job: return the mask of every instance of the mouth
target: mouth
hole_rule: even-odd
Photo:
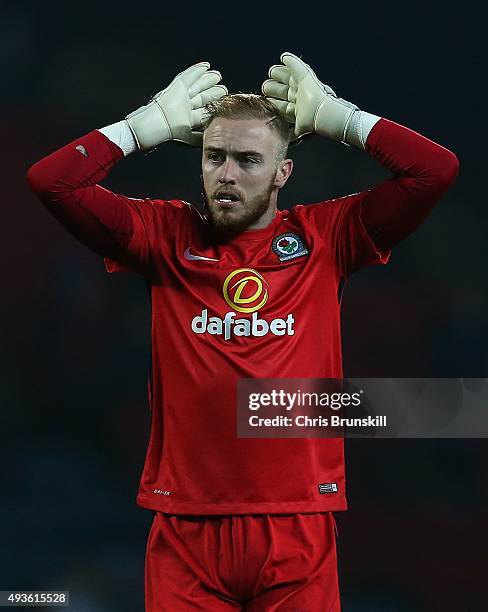
[[[237,195],[233,193],[221,193],[214,197],[214,200],[219,207],[227,209],[233,208],[242,202]]]

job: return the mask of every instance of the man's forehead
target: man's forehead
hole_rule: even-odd
[[[233,120],[219,117],[214,119],[204,133],[204,147],[211,147],[236,150],[274,150],[278,139],[274,131],[269,128],[265,120],[255,119],[239,119]]]

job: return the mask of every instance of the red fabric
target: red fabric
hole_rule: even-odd
[[[100,133],[93,132],[39,162],[30,171],[29,180],[35,192],[67,227],[73,227],[93,249],[92,229],[98,252],[107,258],[107,269],[135,269],[146,277],[151,288],[152,324],[152,427],[137,502],[147,509],[178,514],[207,514],[308,513],[346,509],[343,444],[341,439],[256,439],[236,437],[236,384],[239,378],[342,378],[339,291],[343,279],[362,266],[388,261],[389,249],[379,247],[405,234],[404,221],[411,228],[446,190],[458,170],[455,155],[408,129],[381,119],[368,137],[367,149],[395,173],[395,177],[371,190],[278,213],[268,228],[244,232],[227,245],[210,243],[207,221],[185,202],[133,199],[111,193],[96,184],[121,157],[121,151]],[[223,321],[236,307],[225,300],[223,289],[228,276],[243,268],[262,277],[267,299],[253,314],[234,313],[239,322],[226,338]],[[274,239],[282,241],[284,233],[300,237],[307,252],[296,258],[281,260],[272,247]],[[252,332],[250,321],[255,316],[271,325],[274,320],[283,333],[262,335]],[[326,495],[319,492],[318,483],[336,483],[337,487]],[[188,259],[185,254],[188,248],[193,255],[217,260]],[[85,225],[85,213],[95,224]]]
[[[133,232],[133,218],[129,212],[131,198],[113,193],[98,184],[123,157],[123,153],[119,147],[95,130],[63,147],[34,164],[29,170],[27,177],[30,187],[38,196],[46,207],[64,226],[73,235],[87,246],[102,256],[110,255],[122,259]]]
[[[213,612],[239,610],[247,612],[340,612],[334,520],[331,514],[197,517],[186,517],[157,513],[154,518],[147,544],[145,571],[146,612],[185,612],[192,610]]]
[[[152,270],[146,270],[152,281],[153,344],[152,427],[146,463],[137,502],[145,508],[180,514],[233,514],[311,512],[345,509],[343,441],[339,439],[244,439],[236,437],[236,385],[239,378],[289,377],[342,377],[338,292],[341,274],[336,253],[341,243],[342,223],[347,217],[348,239],[354,241],[341,256],[341,265],[353,268],[387,258],[387,254],[378,254],[359,221],[357,199],[351,198],[345,202],[296,208],[290,212],[280,212],[266,229],[246,231],[227,245],[208,244],[206,225],[195,210],[181,202],[167,202],[153,206],[139,204],[140,214],[153,246]],[[268,291],[268,302],[254,314],[266,321],[294,319],[293,333],[239,336],[212,333],[194,322],[215,317],[222,322],[231,309],[222,292],[228,275],[242,268],[261,274]],[[271,245],[283,233],[302,237],[309,254],[281,262]],[[324,482],[337,483],[337,490],[321,495],[317,485]],[[218,260],[187,260],[183,254],[189,247],[191,254]],[[140,245],[133,239],[131,248],[138,253]],[[236,313],[236,317],[249,320],[250,316]]]
[[[459,168],[458,159],[452,152],[411,130],[382,118],[373,128],[368,137],[366,150],[394,174],[394,178],[383,182],[366,193],[362,205],[362,218],[366,228],[379,248],[390,249],[413,232],[418,225],[427,217],[438,200],[449,187],[457,176]]]

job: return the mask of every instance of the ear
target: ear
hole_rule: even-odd
[[[293,161],[290,159],[285,159],[279,163],[276,174],[274,185],[275,187],[282,188],[285,184],[290,176],[293,170]]]

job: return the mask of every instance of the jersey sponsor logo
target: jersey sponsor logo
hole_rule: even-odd
[[[303,238],[297,234],[289,232],[278,235],[274,238],[272,244],[272,250],[278,257],[280,261],[285,261],[309,254],[308,250],[304,243]]]
[[[289,335],[294,335],[293,325],[295,321],[292,314],[288,314],[287,319],[276,318],[268,322],[267,320],[259,318],[259,312],[253,312],[251,319],[243,318],[235,319],[236,313],[232,311],[225,314],[224,319],[216,316],[208,317],[208,309],[203,309],[200,315],[195,316],[192,321],[191,327],[193,332],[199,334],[209,333],[211,335],[223,335],[225,340],[229,340],[233,334],[236,336],[249,336],[260,337],[271,333],[278,336]]]
[[[262,275],[250,268],[239,268],[228,275],[225,280],[223,286],[223,295],[226,302],[232,309],[242,313],[252,313],[257,311],[265,305],[268,299],[268,284]]]
[[[217,259],[193,254],[190,252],[191,248],[192,247],[188,247],[184,252],[184,258],[191,261],[201,260],[202,261],[216,261],[214,262],[220,261]]]
[[[330,493],[337,493],[338,491],[338,487],[337,483],[320,483],[322,484],[318,484],[319,493],[321,494]]]
[[[192,319],[191,328],[194,333],[216,335],[223,336],[226,341],[233,336],[245,336],[262,337],[270,333],[277,336],[294,335],[293,327],[295,320],[291,313],[284,318],[276,318],[269,321],[259,317],[259,310],[267,303],[269,296],[269,289],[268,284],[264,277],[256,271],[250,268],[239,268],[228,274],[223,283],[223,296],[227,304],[232,310],[226,313],[223,318],[216,316],[209,316],[208,309],[203,309],[200,314]],[[238,313],[251,314],[251,318],[236,318]]]
[[[155,494],[167,496],[171,495],[171,491],[167,490],[158,489],[154,489],[153,492]]]

